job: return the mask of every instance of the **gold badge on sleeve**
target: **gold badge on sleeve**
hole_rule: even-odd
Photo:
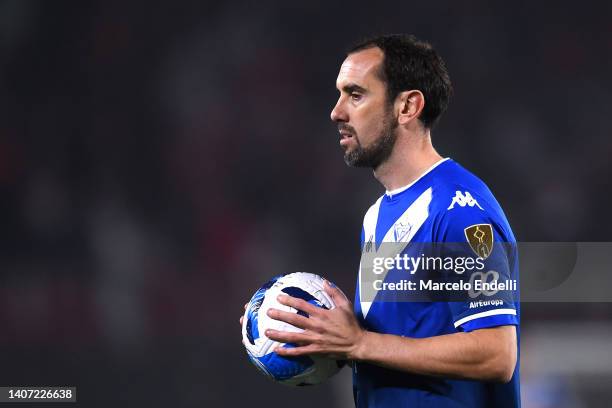
[[[464,229],[464,233],[471,248],[475,253],[478,256],[485,259],[490,255],[493,249],[493,242],[494,242],[492,226],[491,224],[475,224]]]

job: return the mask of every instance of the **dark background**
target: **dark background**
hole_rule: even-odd
[[[329,113],[336,100],[335,79],[346,48],[365,35],[405,31],[432,42],[447,62],[456,92],[448,111],[432,135],[435,147],[485,179],[504,208],[520,241],[608,241],[610,232],[612,95],[612,6],[586,2],[405,2],[225,2],[187,1],[176,3],[48,2],[0,1],[0,385],[76,385],[82,406],[215,407],[346,406],[351,403],[348,369],[328,384],[316,388],[295,390],[270,383],[251,366],[241,345],[237,320],[245,301],[269,276],[301,269],[327,276],[352,296],[359,257],[359,233],[364,212],[384,190],[368,171],[346,168]],[[527,304],[523,305],[523,387],[525,407],[605,406],[612,395],[612,363],[607,356],[612,328],[610,303]]]

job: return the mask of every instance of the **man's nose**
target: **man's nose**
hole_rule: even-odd
[[[330,116],[331,120],[335,122],[347,122],[348,120],[348,116],[343,108],[341,104],[341,100],[340,98],[332,110]]]

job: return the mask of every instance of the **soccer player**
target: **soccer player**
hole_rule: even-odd
[[[370,167],[386,191],[366,212],[361,236],[362,252],[376,250],[381,243],[440,242],[464,242],[482,259],[494,259],[503,274],[515,275],[518,267],[515,246],[494,248],[493,243],[516,243],[503,211],[485,184],[450,158],[442,158],[432,145],[430,132],[447,107],[452,88],[444,62],[429,44],[407,35],[388,35],[367,40],[354,47],[342,63],[336,83],[340,95],[330,117],[337,124],[345,161],[349,166]],[[305,312],[307,316],[270,309],[269,316],[304,329],[300,334],[267,330],[266,336],[283,343],[297,343],[297,348],[277,348],[277,354],[288,356],[319,354],[352,362],[355,403],[357,407],[520,407],[518,361],[519,303],[512,299],[474,302],[466,301],[384,301],[379,297],[363,298],[363,281],[358,279],[354,307],[339,289],[326,283],[325,289],[335,302],[336,308],[327,311],[295,297],[279,296],[281,303]]]

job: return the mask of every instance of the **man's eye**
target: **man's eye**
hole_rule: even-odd
[[[351,96],[350,94],[351,99],[355,101],[359,101],[362,97],[362,95],[357,93],[351,93]]]

